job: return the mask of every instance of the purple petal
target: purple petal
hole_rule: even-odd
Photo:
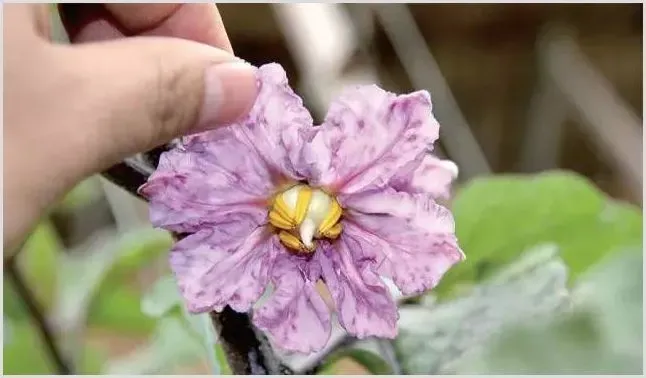
[[[140,193],[150,200],[150,219],[154,226],[181,233],[193,233],[205,227],[216,227],[236,221],[240,223],[237,228],[243,233],[233,232],[232,237],[245,236],[266,220],[265,200],[273,193],[272,177],[260,157],[237,137],[228,127],[209,132],[209,142],[194,139],[179,147],[163,153],[156,171],[140,189]]]
[[[300,166],[303,147],[315,132],[312,118],[309,112],[303,105],[301,98],[295,94],[289,86],[285,71],[279,64],[262,65],[258,70],[258,77],[259,93],[256,101],[248,116],[237,124],[232,125],[243,140],[263,157],[272,170],[289,178],[299,180],[303,178],[303,173]]]
[[[412,161],[395,174],[391,179],[390,186],[398,191],[402,191],[410,193],[425,193],[434,198],[440,198],[449,199],[451,192],[451,186],[453,182],[457,177],[458,170],[456,165],[452,161],[439,159],[431,154],[425,154],[424,159],[417,159]]]
[[[279,347],[287,351],[307,354],[321,350],[326,344],[330,336],[330,314],[329,309],[316,290],[315,285],[319,275],[315,273],[310,277],[304,276],[307,269],[307,262],[302,258],[283,253],[277,260],[272,271],[272,281],[276,290],[266,303],[259,309],[255,311],[253,319],[256,326],[270,335],[273,342]]]
[[[381,192],[365,193],[345,198],[344,205],[349,208],[344,226],[344,235],[352,236],[361,243],[362,248],[377,251],[378,255],[374,265],[382,275],[392,278],[404,295],[416,294],[432,288],[437,285],[441,278],[450,267],[465,258],[458,245],[454,232],[454,221],[449,210],[437,204],[428,195],[397,192],[391,189]]]
[[[336,102],[332,103],[325,120],[303,154],[305,163],[309,165],[312,176],[310,182],[315,185],[329,187],[346,194],[355,193],[373,188],[386,186],[391,177],[401,168],[415,160],[421,160],[424,152],[430,148],[438,136],[439,128],[437,121],[433,118],[430,97],[426,91],[419,91],[407,95],[397,96],[372,85],[358,87],[344,92]]]
[[[389,291],[381,279],[373,270],[371,266],[375,256],[371,255],[372,251],[363,249],[361,244],[345,232],[343,236],[333,244],[328,245],[325,251],[317,251],[316,256],[321,265],[323,277],[336,306],[339,322],[349,334],[362,338],[373,336],[385,338],[394,338],[397,334],[397,324],[398,314],[396,305]]]
[[[271,268],[280,248],[277,241],[262,226],[242,239],[238,239],[238,244],[232,243],[223,249],[218,233],[212,230],[202,230],[179,241],[170,252],[170,265],[176,277],[180,290],[186,301],[188,309],[193,312],[220,311],[227,305],[239,312],[247,312],[265,290]]]

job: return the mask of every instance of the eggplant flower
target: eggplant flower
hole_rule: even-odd
[[[324,122],[317,127],[299,97],[292,92],[281,65],[271,64],[257,68],[259,95],[248,116],[235,124],[186,137],[174,148],[164,153],[154,174],[139,192],[149,199],[152,225],[189,236],[178,242],[170,252],[170,264],[190,312],[220,311],[227,305],[237,312],[253,311],[253,324],[268,334],[276,346],[291,352],[310,353],[324,348],[331,332],[331,312],[314,285],[321,280],[328,288],[339,323],[353,336],[395,338],[399,310],[382,278],[390,279],[405,296],[432,289],[450,267],[465,258],[455,238],[453,217],[435,199],[448,196],[450,185],[457,174],[456,164],[436,158],[429,153],[439,133],[439,125],[434,118],[429,94],[425,90],[398,96],[371,85],[346,89],[330,107]],[[270,285],[275,290],[257,309],[252,308]]]

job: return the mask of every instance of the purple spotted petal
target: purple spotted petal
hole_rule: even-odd
[[[392,189],[384,192],[365,193],[345,198],[344,204],[349,207],[344,228],[344,236],[356,239],[363,249],[376,251],[378,257],[374,264],[380,274],[392,278],[404,295],[415,294],[433,288],[451,266],[464,259],[464,255],[458,246],[454,231],[454,222],[449,210],[437,204],[427,195],[396,192]]]
[[[277,260],[272,271],[272,282],[276,290],[267,302],[259,309],[254,312],[253,321],[258,328],[268,333],[274,343],[283,349],[303,353],[309,353],[317,351],[323,348],[329,339],[331,326],[329,309],[316,290],[315,283],[321,273],[310,271],[307,260],[299,257],[283,254]]]
[[[227,127],[245,144],[248,152],[259,156],[273,176],[274,181],[285,179],[302,180],[307,172],[307,167],[303,165],[302,151],[307,142],[312,138],[316,131],[313,127],[313,120],[308,110],[303,106],[302,99],[290,88],[286,74],[283,68],[277,64],[266,64],[257,69],[258,96],[247,117]],[[212,130],[192,135],[183,138],[184,144],[201,143],[210,142],[214,136]]]
[[[248,311],[265,290],[273,263],[279,252],[269,233],[262,227],[255,230],[245,237],[238,240],[238,244],[229,252],[229,246],[222,248],[217,233],[206,229],[185,238],[177,243],[171,251],[170,264],[178,283],[179,288],[185,299],[189,310],[193,312],[220,311],[227,305],[239,312]]]
[[[334,301],[339,322],[346,330],[350,334],[359,338],[371,337],[394,338],[397,334],[397,325],[398,313],[396,305],[386,286],[378,275],[374,271],[371,263],[375,257],[372,250],[363,249],[361,244],[351,236],[344,234],[342,238],[318,251],[316,256],[320,262],[324,280]]]
[[[289,86],[285,71],[279,64],[262,65],[258,70],[258,77],[259,93],[256,101],[248,116],[238,124],[232,125],[241,138],[255,150],[258,155],[262,157],[273,170],[280,173],[289,178],[299,180],[303,178],[299,168],[301,160],[301,152],[306,141],[312,137],[314,132],[312,118],[309,112],[303,105],[301,98],[295,94]]]
[[[257,226],[264,223],[267,215],[264,205],[274,189],[271,175],[257,154],[245,144],[227,127],[209,132],[210,138],[208,142],[195,141],[163,153],[156,171],[140,189],[140,193],[149,199],[150,205],[150,219],[154,226],[181,233],[195,232],[206,227],[211,228],[238,221],[237,230],[231,229],[231,237],[245,237]]]
[[[378,187],[385,187],[393,175],[413,160],[420,159],[438,137],[439,125],[433,117],[429,94],[425,90],[406,95],[397,96],[372,85],[358,87],[344,92],[330,107],[324,122],[304,153],[304,158],[311,174],[310,183],[331,188],[346,194],[355,193]]]
[[[453,182],[457,177],[458,170],[456,165],[452,161],[439,159],[431,154],[426,154],[423,159],[417,159],[412,161],[395,174],[391,179],[389,186],[397,190],[412,193],[425,193],[435,198],[440,198],[449,199],[451,192],[451,186]]]

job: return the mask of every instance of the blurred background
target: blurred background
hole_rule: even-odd
[[[640,373],[642,369],[642,71],[643,7],[639,4],[492,4],[488,5],[392,4],[220,4],[219,9],[237,55],[255,65],[277,61],[287,70],[290,82],[320,122],[331,99],[346,85],[372,82],[398,94],[426,88],[431,93],[436,117],[442,126],[436,153],[457,162],[461,174],[450,206],[455,213],[457,231],[468,260],[449,273],[436,291],[416,298],[401,298],[400,337],[392,343],[370,340],[344,344],[327,356],[283,356],[285,363],[296,370],[343,374],[416,373]],[[63,362],[79,373],[226,373],[229,369],[206,319],[185,315],[169,275],[165,255],[172,242],[169,235],[149,228],[146,204],[101,178],[93,177],[72,191],[37,228],[15,263],[19,277],[4,269],[4,373],[11,374],[55,373]],[[65,361],[54,361],[33,314],[40,313],[51,327]],[[338,332],[333,343],[346,338]]]

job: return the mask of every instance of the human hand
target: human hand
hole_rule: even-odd
[[[226,124],[244,115],[255,101],[256,87],[253,68],[237,60],[232,54],[231,47],[214,4],[105,4],[62,5],[61,15],[73,45],[54,44],[51,40],[48,4],[7,4],[4,8],[4,238],[5,256],[14,252],[41,215],[60,197],[85,177],[102,170],[130,155],[153,148],[178,136]]]

